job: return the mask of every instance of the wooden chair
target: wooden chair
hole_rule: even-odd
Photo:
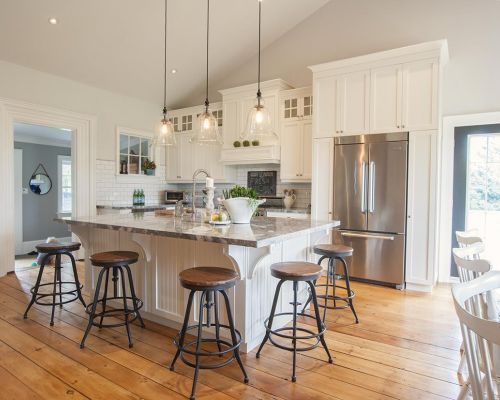
[[[459,275],[460,282],[463,283],[469,282],[479,277],[483,274],[491,270],[491,264],[486,260],[477,258],[479,253],[477,248],[473,244],[466,247],[452,249],[454,259]],[[466,359],[464,352],[464,344],[463,342],[460,349],[461,353],[461,357],[457,373],[461,379],[465,371]],[[466,398],[465,397],[468,391],[468,380],[462,378],[463,387],[458,399]]]
[[[474,400],[485,399],[497,399],[500,394],[500,325],[498,318],[498,311],[494,297],[494,290],[500,289],[500,271],[489,271],[475,279],[455,285],[452,289],[452,293],[456,312],[458,316],[462,333],[466,358],[469,372],[469,379],[468,383]],[[467,390],[462,390],[458,399],[467,397]]]
[[[475,253],[472,258],[480,258],[480,253],[484,253],[484,244],[482,239],[479,234],[475,229],[470,231],[455,231],[457,242],[460,248],[466,248],[471,247],[475,249]]]

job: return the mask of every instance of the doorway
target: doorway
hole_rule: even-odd
[[[49,240],[62,242],[71,240],[71,236],[66,226],[54,221],[55,217],[72,216],[74,189],[72,167],[72,151],[73,131],[69,128],[56,128],[40,125],[15,122],[14,126],[15,182],[15,209],[16,235],[15,270],[37,267],[36,244]]]
[[[484,239],[486,252],[482,255],[496,265],[500,262],[500,250],[498,246],[500,235],[500,124],[469,126],[455,128],[455,141],[453,191],[452,247],[458,247],[455,236],[455,230],[470,230],[477,231],[478,235]],[[451,276],[457,276],[456,267],[452,261]]]

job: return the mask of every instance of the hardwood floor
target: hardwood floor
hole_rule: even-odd
[[[290,382],[292,354],[267,344],[259,359],[255,359],[255,351],[242,356],[250,378],[248,386],[242,382],[241,372],[235,363],[219,370],[201,370],[197,394],[197,399],[396,399],[455,399],[459,392],[456,373],[459,360],[460,333],[448,286],[440,286],[431,294],[414,293],[357,283],[352,283],[356,293],[355,304],[361,322],[356,326],[349,310],[330,312],[328,316],[326,340],[334,359],[333,365],[327,363],[322,347],[298,356],[297,383]],[[29,297],[28,293],[36,278],[37,268],[12,274],[0,279],[0,399],[57,399],[61,398],[120,399],[180,399],[188,397],[191,390],[193,370],[178,361],[175,373],[167,369],[175,350],[172,339],[177,332],[146,320],[147,328],[133,327],[134,347],[129,349],[124,328],[92,330],[83,351],[78,348],[87,320],[82,305],[76,302],[65,305],[63,310],[56,309],[56,320],[53,327],[49,326],[50,308],[34,305],[26,321],[22,316]]]

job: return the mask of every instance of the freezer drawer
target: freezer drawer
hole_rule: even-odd
[[[404,285],[404,265],[405,243],[405,235],[338,230],[334,232],[334,243],[342,243],[353,248],[353,256],[346,259],[349,267],[350,276],[357,278],[400,286]]]

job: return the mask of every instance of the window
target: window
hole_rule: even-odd
[[[71,156],[67,156],[59,155],[58,158],[58,213],[72,213],[72,165]]]
[[[303,104],[304,112],[304,116],[311,116],[312,114],[312,108],[313,100],[312,96],[307,96],[303,98],[304,106]]]
[[[135,136],[124,133],[119,133],[119,144],[120,158],[119,173],[122,174],[134,175],[145,174],[143,166],[146,160],[151,160],[152,156],[151,151],[152,143],[150,139],[145,137]]]

